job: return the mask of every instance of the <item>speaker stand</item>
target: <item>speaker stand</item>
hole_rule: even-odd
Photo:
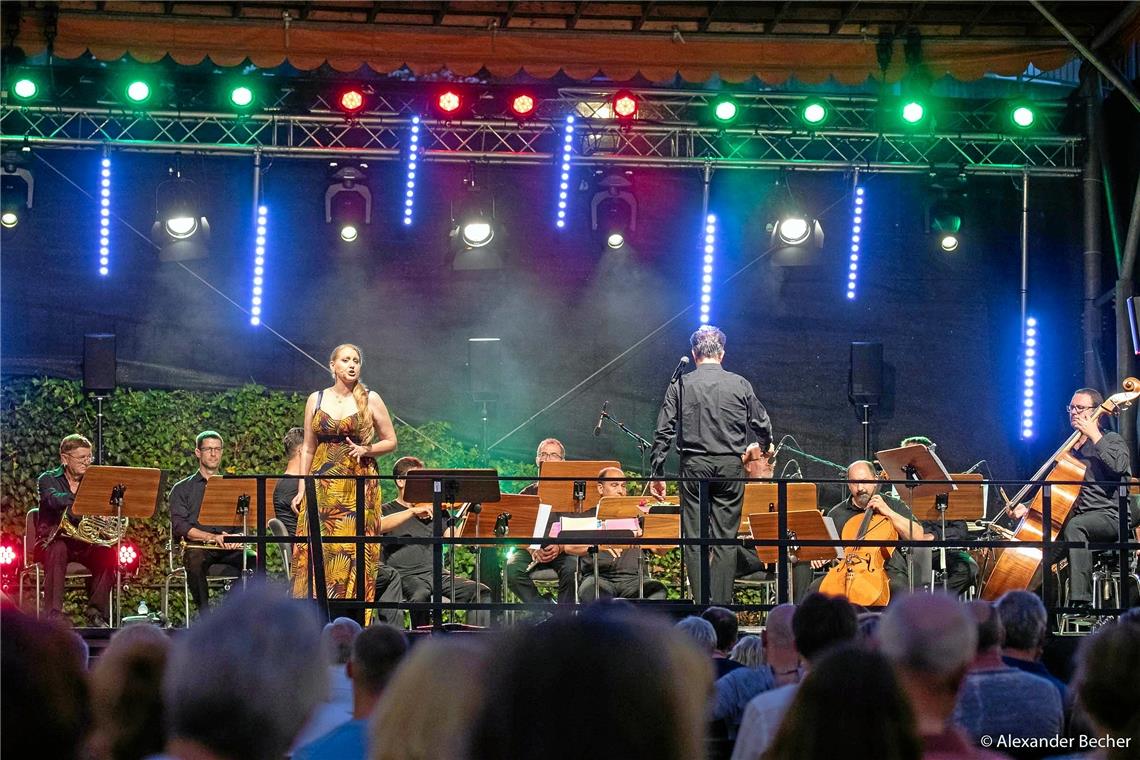
[[[483,399],[482,404],[481,420],[482,428],[482,453],[484,461],[488,461],[488,420],[489,416],[488,409],[488,402]]]
[[[109,398],[108,395],[96,394],[94,398],[97,408],[95,445],[96,449],[95,456],[95,463],[99,465],[104,465],[103,423],[104,425],[103,402]]]
[[[871,461],[871,433],[870,408],[870,404],[862,404],[862,417],[863,447],[863,459],[866,461]]]

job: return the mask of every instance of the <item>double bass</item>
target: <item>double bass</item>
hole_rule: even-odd
[[[1046,528],[1043,511],[1045,485],[1051,486],[1050,539],[1056,539],[1081,489],[1080,483],[1084,478],[1086,466],[1071,453],[1083,439],[1081,431],[1074,431],[1033,476],[1031,480],[1007,501],[1004,513],[1011,513],[1015,507],[1022,504],[1030,491],[1036,487],[1037,492],[1013,532],[999,531],[1003,538],[1013,541],[1041,542]],[[1043,558],[1042,549],[1011,547],[997,550],[995,563],[982,582],[980,599],[994,601],[1007,591],[1028,589],[1041,568]],[[1105,415],[1113,415],[1130,406],[1140,395],[1140,380],[1130,377],[1122,382],[1123,391],[1104,400],[1093,413],[1093,421]],[[1076,485],[1066,485],[1070,480]]]
[[[831,596],[842,596],[855,605],[867,607],[876,606],[885,606],[890,600],[889,578],[885,569],[885,563],[893,555],[894,547],[866,546],[862,547],[844,546],[844,558],[832,567],[822,581],[819,589],[821,593]],[[861,520],[848,519],[842,529],[842,538],[846,541],[870,540],[897,541],[899,537],[888,518],[876,513],[868,503]]]

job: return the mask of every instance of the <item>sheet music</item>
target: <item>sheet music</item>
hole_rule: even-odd
[[[601,528],[601,524],[595,517],[567,517],[565,516],[560,518],[560,529],[562,532],[569,531],[593,531]]]
[[[827,529],[829,538],[838,541],[840,537],[836,529],[833,519],[824,515],[823,520]],[[833,548],[836,554],[836,559],[843,559],[844,555],[842,549],[842,547],[837,545]]]
[[[534,528],[533,538],[542,539],[546,534],[546,528],[549,521],[552,506],[548,504],[540,504]],[[529,545],[529,549],[536,551],[542,548],[540,542]]]
[[[943,480],[951,480],[951,475],[936,453],[927,448],[927,450],[939,469],[939,474]],[[950,483],[950,490],[952,491],[957,490],[957,485]]]

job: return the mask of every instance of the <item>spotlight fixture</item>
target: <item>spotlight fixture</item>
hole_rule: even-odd
[[[786,173],[781,175],[779,184],[783,186],[786,196],[782,201],[777,201],[778,212],[774,221],[766,225],[770,235],[771,262],[777,266],[808,266],[818,264],[821,257],[824,240],[824,234],[820,222],[807,212],[804,206],[798,202],[792,193],[789,182],[789,177]]]
[[[34,176],[25,166],[23,156],[18,151],[7,151],[0,159],[0,227],[11,230],[27,217],[34,204]]]
[[[903,100],[900,110],[900,114],[903,121],[908,124],[915,125],[923,121],[926,116],[926,108],[920,100],[912,98]]]
[[[508,104],[510,112],[516,119],[523,120],[528,119],[534,116],[536,112],[538,101],[531,93],[518,93],[511,96]]]
[[[471,165],[463,182],[466,191],[451,206],[451,225],[449,233],[455,255],[451,267],[456,270],[475,270],[498,269],[504,265],[499,245],[489,245],[498,237],[501,230],[496,219],[495,200],[493,194],[483,187],[476,184],[475,166]]]
[[[202,212],[195,184],[191,181],[182,177],[180,170],[170,170],[171,178],[160,184],[156,190],[156,218],[151,231],[151,239],[159,249],[160,261],[181,261],[204,257],[208,253],[205,244],[209,241],[210,228],[207,218]]]
[[[830,115],[830,111],[825,101],[817,98],[812,98],[804,101],[799,111],[802,122],[809,127],[818,127],[824,124],[828,119]]]
[[[365,102],[365,96],[363,91],[357,87],[349,87],[340,93],[337,99],[338,106],[344,112],[349,115],[353,115],[359,112],[364,108]]]
[[[1014,103],[1009,110],[1009,118],[1012,125],[1018,129],[1025,130],[1029,129],[1034,125],[1036,118],[1034,109],[1031,106],[1024,103]]]
[[[254,104],[255,97],[253,88],[244,83],[233,84],[228,91],[228,102],[230,106],[239,110],[246,110],[251,108]]]
[[[715,100],[713,106],[713,116],[716,121],[722,124],[728,124],[734,121],[739,114],[739,107],[735,100],[730,97],[724,96]]]
[[[152,94],[152,89],[150,84],[144,79],[131,79],[126,85],[123,91],[128,102],[135,105],[142,105],[148,101]]]
[[[603,175],[597,183],[598,189],[591,201],[591,226],[594,231],[600,233],[609,249],[620,249],[626,244],[629,234],[636,231],[638,202],[632,191],[632,184],[627,174],[611,173]]]
[[[367,185],[367,164],[362,162],[344,165],[338,162],[330,162],[329,167],[330,177],[325,196],[325,221],[329,224],[333,224],[338,231],[340,239],[348,244],[354,242],[359,238],[362,227],[371,223],[372,193]]]
[[[434,99],[433,104],[434,109],[440,118],[449,120],[458,118],[466,112],[467,108],[466,98],[459,88],[449,87],[438,92]]]
[[[800,245],[807,241],[811,234],[811,223],[804,215],[794,212],[776,221],[776,229],[779,239],[786,244],[793,246]]]
[[[620,90],[613,97],[611,106],[613,115],[621,122],[627,123],[635,119],[639,109],[639,100],[635,94],[628,90]]]
[[[961,244],[961,233],[964,218],[965,180],[961,175],[937,178],[931,183],[929,191],[932,197],[927,209],[927,230],[936,240],[941,251],[951,253],[957,251]]]
[[[141,562],[141,553],[134,544],[124,541],[119,544],[117,553],[118,565],[119,570],[125,574],[136,574],[140,568]]]
[[[36,80],[29,76],[21,75],[13,80],[10,87],[10,92],[17,100],[24,101],[29,101],[34,99],[40,93],[40,88]]]

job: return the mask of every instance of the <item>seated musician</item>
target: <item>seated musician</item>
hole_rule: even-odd
[[[109,619],[109,595],[114,582],[116,560],[113,548],[83,541],[73,537],[62,527],[65,519],[73,526],[79,523],[79,518],[69,513],[80,483],[92,459],[92,445],[83,435],[73,434],[63,438],[59,446],[60,466],[42,473],[37,479],[39,506],[36,522],[36,559],[43,564],[45,584],[45,607],[49,617],[61,616],[68,562],[82,563],[91,573],[87,583],[88,599],[86,622],[94,626],[104,627]]]
[[[188,544],[181,553],[192,598],[197,609],[204,610],[209,607],[208,571],[211,565],[228,565],[238,574],[242,569],[243,546],[226,540],[229,534],[240,534],[241,530],[238,526],[215,527],[201,525],[198,521],[207,481],[218,474],[223,454],[223,441],[220,433],[207,429],[196,436],[194,454],[199,463],[198,471],[174,484],[169,495],[170,520],[174,540]]]
[[[829,511],[827,516],[832,519],[837,533],[841,534],[847,521],[853,518],[862,518],[867,508],[888,520],[900,538],[905,540],[934,541],[934,535],[923,529],[922,524],[914,520],[912,513],[905,503],[890,494],[879,493],[881,486],[871,463],[860,459],[847,467],[849,497]],[[909,591],[909,570],[905,553],[896,549],[885,563],[885,568],[889,581],[891,598],[895,598]],[[810,591],[817,591],[823,580],[818,579],[811,584]],[[824,559],[811,562],[813,567],[822,567],[827,563]]]
[[[946,587],[960,597],[977,581],[979,568],[966,550],[946,548]],[[971,540],[965,520],[952,520],[945,523],[945,540],[959,540],[965,542]],[[900,442],[899,446],[922,445],[933,451],[935,444],[926,436],[909,436]],[[943,538],[941,520],[921,521],[922,528],[937,540]],[[933,561],[936,566],[940,566],[941,552],[935,548],[933,552]]]
[[[596,554],[591,554],[589,546],[570,545],[564,547],[566,555],[583,557],[580,572],[582,580],[578,594],[580,602],[584,603],[592,601],[599,597],[606,598],[645,599],[666,599],[666,588],[660,581],[644,579],[644,597],[642,591],[641,575],[639,569],[644,553],[635,546],[619,547],[603,546],[598,548]],[[599,472],[596,485],[599,498],[626,495],[625,473],[619,468],[607,467]],[[598,589],[595,591],[594,564],[596,560],[598,567]]]
[[[408,472],[425,468],[422,460],[411,456],[399,458],[393,467],[393,475],[398,491],[397,498],[381,505],[382,518],[381,533],[399,537],[429,538],[433,536],[434,521],[432,504],[413,504],[404,500]],[[428,544],[397,544],[383,544],[382,556],[383,566],[391,569],[402,585],[403,601],[422,603],[431,602],[433,590],[433,547]],[[445,566],[443,580],[442,595],[457,603],[485,601],[483,596],[490,593],[488,587],[457,575],[452,581]],[[394,578],[380,577],[378,581],[377,592],[381,601],[387,601]],[[426,612],[411,612],[413,626],[428,624],[431,616]],[[452,537],[454,528],[445,528],[443,537]]]
[[[561,603],[575,603],[575,574],[577,563],[574,557],[566,555],[561,545],[550,545],[545,547],[527,552],[517,550],[512,553],[506,565],[507,587],[524,603],[548,602],[547,598],[539,593],[530,574],[536,570],[553,569],[558,575],[558,589],[557,600]],[[565,461],[565,448],[561,442],[553,438],[548,438],[538,444],[535,462],[540,468],[543,461]],[[538,484],[534,483],[523,489],[521,494],[534,495],[538,494]],[[493,577],[487,573],[483,577]]]
[[[1101,430],[1101,420],[1106,417],[1095,412],[1104,400],[1102,393],[1090,388],[1082,388],[1075,391],[1067,408],[1071,427],[1081,433],[1070,453],[1085,466],[1084,481],[1058,538],[1064,541],[1087,542],[1111,542],[1119,539],[1119,523],[1117,487],[1109,484],[1099,485],[1093,481],[1114,483],[1129,478],[1130,464],[1127,444],[1118,433]],[[1090,550],[1073,548],[1068,551],[1070,586],[1069,605],[1075,607],[1089,607],[1092,601],[1092,558]],[[1013,516],[1020,519],[1029,510],[1024,504],[1012,509]]]

